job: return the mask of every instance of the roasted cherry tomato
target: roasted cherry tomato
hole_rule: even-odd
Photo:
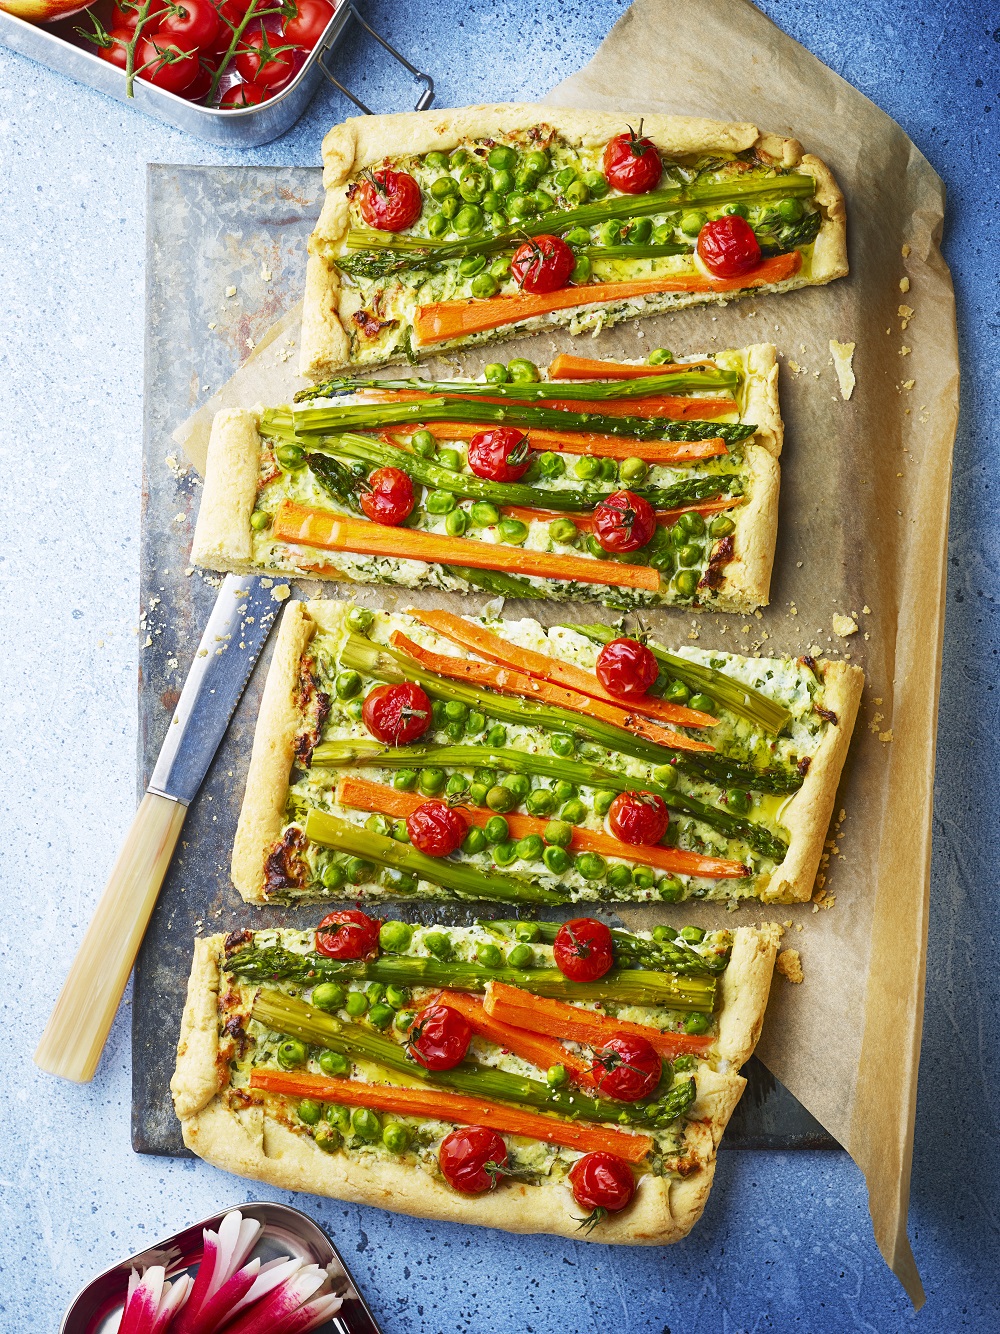
[[[456,1129],[444,1138],[439,1149],[439,1164],[443,1175],[452,1187],[464,1193],[479,1194],[493,1189],[507,1162],[507,1148],[501,1136],[496,1132],[485,1127],[473,1125]]]
[[[621,1211],[631,1202],[635,1191],[635,1179],[630,1165],[618,1156],[606,1151],[594,1151],[586,1154],[575,1163],[568,1174],[575,1201],[583,1207],[592,1211],[584,1222],[592,1227],[610,1212]]]
[[[222,108],[239,108],[257,105],[266,100],[270,95],[270,91],[251,83],[244,82],[231,86],[222,97],[219,104]]]
[[[566,287],[577,259],[568,244],[556,236],[543,234],[528,240],[515,251],[510,266],[513,277],[525,292],[540,294],[549,293]]]
[[[406,826],[412,845],[427,856],[444,857],[456,851],[464,840],[468,829],[467,821],[457,809],[440,800],[429,800],[417,807],[406,819]]]
[[[656,521],[655,512],[649,502],[631,491],[623,490],[614,493],[601,502],[594,511],[594,528],[599,543],[604,550],[613,553],[625,553],[637,550],[648,543],[656,531]]]
[[[384,744],[403,745],[415,740],[427,730],[431,721],[431,702],[421,687],[413,682],[376,686],[365,698],[362,713],[364,724],[372,735]]]
[[[598,656],[595,667],[597,677],[608,692],[625,699],[634,699],[644,696],[657,679],[659,670],[656,658],[646,646],[631,638],[619,638],[605,645]]]
[[[594,1053],[592,1073],[601,1094],[624,1102],[635,1102],[648,1097],[659,1083],[662,1071],[660,1056],[650,1042],[641,1036],[623,1036],[612,1037],[602,1048]]]
[[[642,120],[637,133],[631,128],[610,140],[606,147],[603,160],[604,173],[612,187],[624,193],[641,194],[652,190],[658,183],[662,174],[662,163],[658,152],[651,139],[642,137]]]
[[[140,37],[136,51],[135,68],[139,77],[167,91],[182,93],[195,79],[199,71],[198,55],[195,44],[186,39],[180,41],[171,35],[157,33],[149,38]]]
[[[419,216],[422,208],[422,198],[419,185],[412,175],[384,167],[376,171],[363,172],[363,178],[356,188],[356,197],[364,220],[370,227],[391,232],[399,232],[413,224]]]
[[[276,89],[289,80],[294,70],[294,49],[288,42],[283,42],[261,26],[254,32],[245,31],[237,50],[236,67],[243,80],[265,89]]]
[[[667,806],[662,797],[651,792],[633,792],[619,793],[609,808],[609,825],[614,836],[624,843],[639,846],[654,846],[661,841],[669,826],[669,814]]]
[[[530,466],[532,459],[528,436],[524,431],[510,427],[499,427],[479,432],[472,437],[468,449],[468,466],[477,477],[503,482],[511,482],[519,480]]]
[[[159,32],[172,35],[185,49],[191,46],[205,48],[216,42],[221,24],[218,12],[210,0],[178,0],[168,6],[159,19]]]
[[[761,250],[753,229],[745,219],[737,215],[719,217],[705,223],[699,233],[697,243],[698,255],[710,272],[719,277],[738,277],[755,268],[761,262]]]
[[[323,918],[316,932],[316,948],[318,953],[330,958],[347,961],[364,959],[377,953],[380,921],[374,920],[359,910],[349,909],[332,912]]]
[[[111,29],[108,34],[111,44],[99,47],[97,53],[102,60],[124,70],[127,62],[127,52],[126,48],[133,36],[133,28],[117,27]]]
[[[374,522],[388,526],[398,526],[410,515],[414,505],[414,494],[412,481],[408,474],[394,467],[384,467],[375,470],[368,479],[367,489],[363,490],[360,497],[361,506],[366,516]]]
[[[407,1046],[410,1053],[418,1063],[430,1070],[439,1071],[452,1069],[465,1057],[472,1035],[472,1029],[467,1019],[457,1011],[446,1005],[439,1004],[426,1007],[417,1014],[409,1031]]]
[[[334,7],[326,0],[298,0],[294,5],[295,11],[294,17],[287,19],[283,26],[282,32],[285,39],[303,50],[311,50],[318,42],[334,14]]]
[[[610,970],[614,963],[613,940],[609,927],[596,919],[581,918],[566,922],[559,929],[555,937],[553,948],[554,960],[559,971],[571,981],[588,982],[596,981]]]

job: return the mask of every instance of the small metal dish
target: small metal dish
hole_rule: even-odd
[[[414,107],[419,111],[431,107],[435,86],[431,77],[416,68],[365,21],[351,0],[335,1],[335,11],[321,39],[309,53],[297,75],[276,96],[254,107],[224,110],[201,106],[140,79],[134,82],[134,98],[127,98],[125,73],[98,56],[76,32],[86,16],[79,14],[44,25],[31,24],[0,9],[0,44],[186,132],[218,145],[246,148],[262,145],[282,136],[302,115],[324,77],[368,115],[371,110],[341,83],[329,69],[325,60],[341,39],[351,18],[361,25],[382,47],[425,86]],[[110,6],[94,5],[99,17]]]
[[[355,1284],[340,1255],[323,1230],[303,1212],[278,1203],[252,1202],[235,1205],[245,1218],[258,1220],[263,1228],[253,1254],[265,1262],[280,1255],[299,1257],[328,1270],[335,1289],[345,1300],[333,1319],[319,1328],[316,1334],[381,1334],[381,1330]],[[165,1266],[168,1278],[173,1278],[196,1265],[202,1256],[204,1228],[217,1229],[228,1209],[203,1220],[100,1273],[80,1291],[64,1317],[59,1334],[108,1334],[122,1312],[131,1269],[141,1270],[157,1264]]]

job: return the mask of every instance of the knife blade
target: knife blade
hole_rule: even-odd
[[[225,578],[186,679],[145,794],[34,1055],[35,1064],[47,1072],[79,1082],[92,1080],[184,822],[186,811],[202,784],[280,609],[269,578],[229,575]]]

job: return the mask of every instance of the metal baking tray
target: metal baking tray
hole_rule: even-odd
[[[424,86],[414,106],[419,111],[430,108],[434,95],[434,80],[413,65],[366,22],[351,0],[341,0],[321,39],[307,57],[301,69],[288,86],[270,100],[253,107],[223,110],[201,106],[142,80],[134,81],[134,98],[127,98],[125,74],[85,47],[75,30],[85,17],[80,13],[43,26],[30,23],[0,9],[0,44],[91,87],[172,126],[218,145],[247,148],[265,144],[284,134],[302,115],[324,77],[368,115],[371,110],[337,79],[326,63],[353,19]],[[104,5],[93,6],[99,18]]]
[[[263,1230],[252,1254],[265,1262],[281,1255],[301,1257],[326,1269],[333,1281],[334,1291],[343,1296],[343,1305],[333,1318],[317,1330],[316,1334],[382,1334],[380,1329],[337,1250],[322,1229],[302,1211],[278,1203],[254,1202],[236,1205],[244,1217],[260,1221]],[[107,1334],[116,1328],[123,1308],[130,1271],[163,1264],[170,1279],[196,1265],[202,1256],[204,1228],[217,1229],[228,1210],[222,1210],[103,1271],[83,1288],[68,1309],[58,1334]]]

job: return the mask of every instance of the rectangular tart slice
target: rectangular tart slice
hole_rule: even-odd
[[[502,105],[350,119],[329,132],[323,143],[325,204],[310,243],[302,333],[302,373],[317,380],[344,368],[415,360],[446,350],[558,327],[595,331],[623,320],[744,295],[826,283],[848,272],[843,196],[828,168],[793,139],[763,133],[752,124],[656,115],[627,119],[621,115],[529,105]]]
[[[210,440],[204,493],[192,552],[193,562],[221,571],[264,571],[456,591],[483,589],[510,597],[600,601],[621,609],[669,604],[743,613],[767,604],[776,533],[782,424],[778,404],[775,348],[766,344],[653,366],[556,357],[544,381],[530,361],[490,368],[490,378],[472,381],[334,380],[306,393],[293,407],[218,413]]]
[[[186,1146],[214,1166],[272,1185],[430,1218],[612,1243],[664,1245],[686,1236],[702,1214],[712,1182],[718,1143],[747,1081],[738,1073],[760,1036],[780,927],[711,931],[658,927],[653,934],[613,931],[593,921],[612,966],[595,982],[570,981],[558,968],[557,923],[523,921],[466,927],[411,927],[397,920],[379,925],[355,913],[354,928],[373,933],[364,958],[344,963],[336,922],[312,931],[244,930],[197,940],[171,1087]]]
[[[687,645],[672,652],[651,641],[647,647],[656,677],[645,696],[623,700],[604,687],[595,669],[605,644],[619,634],[608,624],[544,627],[534,620],[495,621],[438,611],[374,612],[332,600],[290,603],[285,610],[267,679],[233,853],[233,880],[246,902],[268,903],[351,899],[452,898],[535,905],[582,901],[715,899],[789,902],[809,899],[861,696],[863,673],[851,664],[821,660],[749,658]],[[412,844],[409,818],[431,799],[453,806],[464,824],[451,855],[429,855]],[[641,793],[665,825],[648,844],[627,831],[629,794]]]

